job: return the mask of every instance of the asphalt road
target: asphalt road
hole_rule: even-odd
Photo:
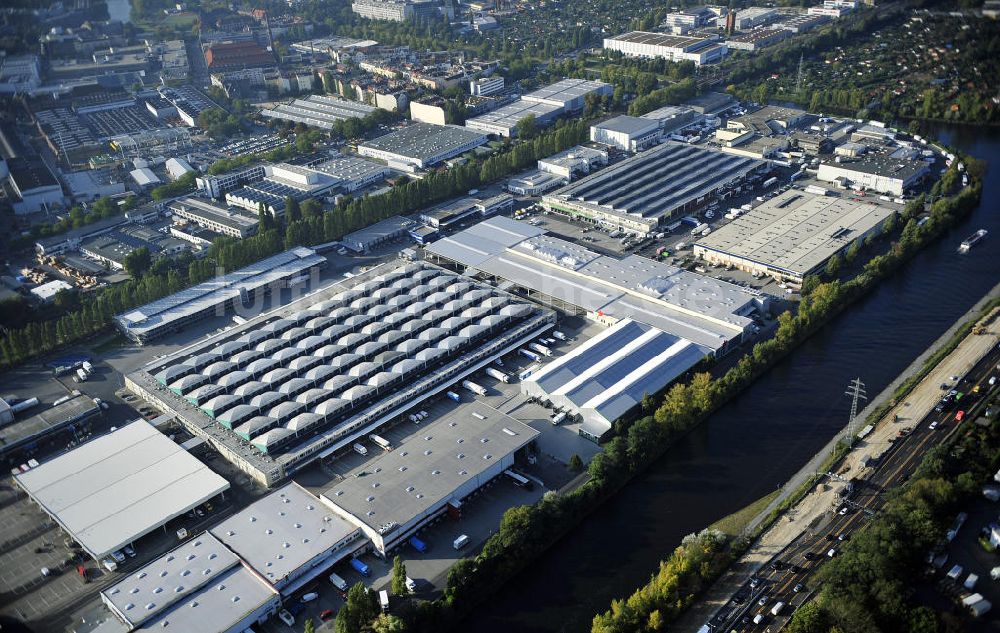
[[[854,481],[853,490],[833,513],[811,527],[768,562],[759,573],[742,586],[731,601],[718,611],[710,622],[713,631],[770,632],[781,630],[787,623],[795,609],[811,599],[817,587],[811,584],[814,571],[838,552],[845,541],[883,507],[886,501],[884,492],[905,482],[913,474],[927,450],[939,444],[971,422],[989,399],[970,393],[978,385],[983,395],[992,390],[986,382],[998,373],[995,369],[1000,358],[1000,346],[996,346],[963,377],[955,388],[967,394],[959,402],[943,407],[942,411],[933,411],[920,421],[902,427],[891,448],[869,465],[868,478]],[[955,415],[959,410],[968,412],[963,423],[955,424]],[[786,604],[777,617],[771,613],[778,601]],[[753,622],[757,615],[763,615],[760,622]],[[935,422],[938,428],[931,430],[930,425]]]

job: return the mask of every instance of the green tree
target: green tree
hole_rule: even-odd
[[[842,264],[840,256],[835,254],[828,259],[825,269],[825,272],[828,277],[835,277],[839,273]]]
[[[406,575],[407,573],[405,565],[398,554],[393,560],[391,587],[391,591],[395,595],[403,596],[408,594],[408,590],[406,586]]]
[[[151,261],[151,255],[149,250],[145,245],[135,249],[124,257],[123,264],[127,272],[134,278],[138,278],[150,267]]]
[[[578,454],[573,454],[569,460],[568,466],[571,471],[576,472],[582,472],[584,465],[582,460]]]
[[[515,127],[516,136],[523,141],[532,139],[536,137],[538,133],[538,128],[534,114],[529,114],[518,121]]]

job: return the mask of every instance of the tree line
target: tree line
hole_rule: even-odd
[[[18,328],[10,328],[0,342],[0,367],[10,367],[83,339],[107,328],[116,314],[163,297],[209,279],[217,273],[238,269],[297,245],[309,246],[340,239],[352,232],[393,216],[410,213],[464,194],[471,189],[507,176],[554,152],[570,148],[586,138],[587,121],[578,120],[571,122],[561,121],[554,127],[530,141],[506,144],[494,155],[482,162],[474,158],[452,169],[432,172],[422,179],[408,181],[380,194],[355,198],[345,197],[331,210],[321,213],[318,201],[292,202],[288,216],[279,222],[268,213],[262,214],[258,234],[242,240],[230,237],[217,237],[203,259],[196,259],[187,254],[175,260],[164,258],[150,262],[149,253],[138,253],[129,259],[129,271],[135,275],[130,281],[83,294],[74,309],[54,317],[49,312],[37,313],[38,320]]]
[[[518,573],[594,509],[660,456],[679,438],[706,419],[709,414],[753,383],[756,379],[846,307],[905,264],[921,248],[937,238],[979,203],[983,165],[966,157],[965,161],[974,177],[972,185],[933,203],[927,222],[918,225],[916,216],[923,211],[922,204],[912,204],[902,213],[903,229],[894,228],[892,241],[885,253],[874,255],[852,280],[816,283],[804,297],[796,314],[787,311],[779,315],[776,336],[758,343],[718,379],[700,371],[671,386],[659,400],[649,397],[643,400],[643,416],[633,422],[618,420],[612,437],[588,465],[589,481],[567,495],[546,494],[538,503],[508,509],[498,529],[477,556],[460,560],[450,570],[443,598],[419,604],[405,619],[408,631],[439,631],[455,625],[478,604],[493,595],[498,584]],[[724,569],[732,553],[721,546],[715,533],[706,533],[686,541],[664,562],[650,583],[628,599],[615,602],[610,610],[595,617],[591,630],[602,633],[662,630],[669,620],[676,617],[697,591],[711,583]],[[697,567],[687,565],[697,560]]]

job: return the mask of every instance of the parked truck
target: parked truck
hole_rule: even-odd
[[[539,343],[531,343],[528,347],[532,350],[541,354],[545,356],[552,356],[552,350],[546,346]]]
[[[492,367],[488,367],[485,371],[487,375],[496,379],[504,383],[510,383],[510,378],[508,374]]]
[[[485,388],[478,384],[468,380],[465,380],[461,383],[464,388],[478,395],[483,396],[487,396],[487,391]]]
[[[358,559],[353,557],[350,562],[352,568],[362,575],[366,577],[370,576],[370,570],[369,566]]]
[[[392,446],[390,442],[384,438],[376,434],[372,434],[368,436],[371,441],[379,446],[384,450],[388,452],[392,450]]]
[[[447,391],[446,394],[447,397],[455,402],[461,402],[461,397],[456,393],[452,391]]]
[[[364,456],[368,454],[367,448],[358,442],[353,445],[353,450],[359,454]]]
[[[428,551],[428,547],[427,544],[417,537],[413,535],[409,540],[410,545],[417,551],[421,553],[424,553]]]
[[[533,352],[523,348],[518,349],[518,353],[532,360],[537,361],[541,358],[539,355]]]

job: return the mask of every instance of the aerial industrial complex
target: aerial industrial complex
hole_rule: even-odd
[[[895,215],[895,210],[871,201],[859,201],[844,197],[793,189],[769,200],[698,241],[694,246],[694,254],[713,264],[730,265],[748,272],[801,283],[805,276],[821,271],[831,257],[848,249],[850,245],[882,231],[884,221]]]
[[[552,326],[555,314],[488,286],[423,263],[382,266],[354,279],[351,287],[331,287],[148,365],[125,378],[128,389],[176,416],[191,433],[206,440],[231,462],[262,484],[271,487],[316,458],[330,455],[495,359]]]
[[[655,232],[660,223],[695,209],[710,196],[728,187],[740,186],[748,179],[767,169],[767,162],[670,141],[546,195],[541,202],[545,208],[621,230],[642,234]]]

